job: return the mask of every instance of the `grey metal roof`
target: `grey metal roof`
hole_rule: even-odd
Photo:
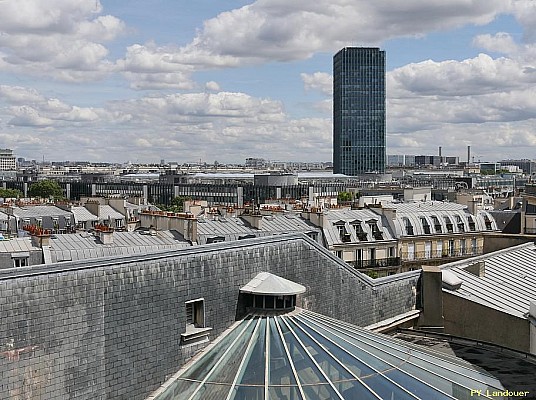
[[[304,286],[267,272],[261,272],[239,290],[242,292],[260,295],[294,295],[302,293],[306,290]]]
[[[0,220],[8,220],[8,215],[3,212],[0,212]]]
[[[265,216],[262,217],[262,221],[260,226],[260,230],[274,233],[307,232],[315,231],[320,232],[320,229],[302,218],[299,214],[276,214],[275,215]]]
[[[223,237],[227,241],[238,240],[243,237],[251,235],[257,237],[262,237],[277,234],[300,232],[306,233],[309,232],[316,232],[320,233],[320,229],[309,223],[299,216],[294,214],[290,215],[283,215],[263,216],[259,229],[252,227],[243,218],[232,216],[219,216],[199,217],[197,226],[198,244],[205,244],[208,238]]]
[[[126,217],[125,216],[117,211],[109,205],[100,205],[99,208],[99,217],[101,220],[104,219],[123,219]]]
[[[37,218],[47,216],[53,217],[62,216],[68,216],[72,215],[70,211],[67,211],[55,206],[49,205],[34,205],[36,206],[13,207],[13,215],[20,218]]]
[[[71,208],[71,212],[73,213],[75,221],[76,222],[98,221],[99,218],[95,215],[90,212],[87,208],[80,206],[74,206]]]
[[[227,241],[237,240],[241,237],[249,235],[253,235],[257,237],[265,236],[257,230],[244,223],[242,219],[235,217],[217,217],[202,217],[198,218],[197,231],[197,240],[199,244],[205,244],[208,238],[217,237],[223,237]]]
[[[32,245],[30,237],[23,237],[19,238],[14,238],[7,240],[0,240],[0,253],[9,253],[22,252],[37,251],[41,251],[41,249]]]
[[[393,221],[396,237],[417,236],[430,234],[447,233],[450,232],[446,224],[452,224],[451,233],[475,232],[492,231],[498,230],[496,222],[492,215],[485,211],[480,211],[475,215],[470,214],[466,206],[455,203],[435,201],[426,201],[421,202],[387,203],[382,205],[382,208],[387,210],[391,209],[396,211],[395,218]],[[413,228],[413,235],[408,234],[406,228],[408,224]],[[425,229],[423,225],[425,221],[430,228],[430,233],[426,233]],[[441,226],[441,232],[436,232],[435,228],[436,224]],[[491,230],[486,225],[486,219],[489,221]],[[438,221],[433,221],[435,216]],[[474,223],[474,230],[471,229]]]
[[[184,238],[175,231],[158,231],[156,235],[142,234],[139,232],[113,232],[113,242],[105,245],[101,243],[99,239],[87,232],[74,234],[53,235],[50,241],[50,250],[52,261],[54,262],[120,255],[139,254],[155,251],[169,249],[178,249],[191,246]]]
[[[535,243],[528,243],[488,254],[443,265],[442,270],[448,269],[462,281],[461,287],[457,290],[450,290],[444,287],[443,291],[500,311],[525,319],[530,307],[530,300],[536,300],[536,294],[536,247]],[[484,262],[485,274],[479,277],[469,272],[465,268],[478,262]]]
[[[382,233],[382,241],[389,240],[394,240],[394,236],[388,224],[383,217],[368,209],[359,209],[355,210],[349,209],[330,209],[325,215],[329,223],[324,225],[323,229],[327,244],[331,246],[344,243],[341,239],[338,228],[334,225],[338,223],[343,224],[346,232],[350,235],[350,243],[358,243],[360,241],[355,230],[355,225],[359,224],[364,233],[368,236],[366,242],[374,242],[379,241],[374,238],[371,227],[365,222],[375,220],[378,228]]]

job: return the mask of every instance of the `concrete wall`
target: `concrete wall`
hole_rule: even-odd
[[[484,241],[483,250],[484,254],[490,253],[496,251],[526,243],[535,241],[535,235],[512,234],[494,233],[484,234]]]
[[[0,399],[118,399],[132,400],[143,399],[177,370],[203,345],[181,346],[180,335],[185,332],[186,322],[185,301],[204,297],[206,325],[213,328],[210,337],[215,338],[234,322],[238,304],[238,289],[260,272],[267,271],[305,285],[308,291],[300,299],[305,308],[364,326],[415,308],[415,287],[420,273],[402,274],[374,281],[356,272],[319,245],[303,235],[288,235],[205,246],[149,255],[62,263],[0,272],[0,310],[2,317],[0,328]]]
[[[466,337],[472,339],[490,342],[506,347],[526,352],[530,351],[530,325],[527,319],[519,318],[467,300],[451,294],[443,292],[443,306],[445,333],[453,335]]]

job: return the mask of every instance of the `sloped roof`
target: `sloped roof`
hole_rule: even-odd
[[[64,215],[65,216],[69,216],[73,214],[69,211],[67,211],[55,206],[49,205],[34,205],[36,206],[13,207],[13,215],[20,218],[37,218],[47,216],[55,217]]]
[[[182,236],[175,231],[158,231],[156,235],[143,234],[139,232],[113,232],[113,242],[105,245],[101,243],[99,239],[87,232],[75,234],[71,234],[53,235],[50,241],[50,253],[53,262],[76,260],[121,255],[141,254],[154,251],[170,249],[169,250],[189,247],[190,245]]]
[[[71,212],[73,213],[75,221],[76,222],[98,221],[98,217],[90,212],[87,208],[80,206],[75,206],[71,208]]]
[[[329,222],[328,224],[324,224],[323,229],[328,247],[338,244],[343,244],[365,242],[360,240],[357,235],[354,225],[359,224],[366,237],[366,242],[375,242],[380,241],[393,240],[394,236],[388,224],[384,218],[369,209],[359,209],[355,210],[347,209],[334,209],[325,213],[326,217]],[[372,231],[370,227],[366,222],[374,219],[377,227],[382,234],[382,239],[375,239]],[[343,225],[345,230],[349,236],[350,242],[342,242],[338,228],[334,225]]]
[[[125,216],[117,211],[112,207],[109,205],[100,205],[99,208],[99,218],[102,219],[123,219],[126,217]]]
[[[262,272],[240,289],[241,292],[259,295],[294,295],[302,293],[306,290],[304,286],[283,278],[277,276],[267,272]]]
[[[22,252],[37,251],[41,251],[40,247],[33,246],[30,237],[23,237],[19,238],[14,238],[7,240],[0,240],[0,253],[11,253]]]
[[[530,301],[536,299],[536,250],[536,244],[528,243],[480,256],[442,265],[441,269],[450,271],[463,282],[458,290],[450,290],[444,287],[443,291],[468,300],[525,319],[530,307]],[[485,271],[484,276],[480,277],[466,270],[468,266],[481,262]]]

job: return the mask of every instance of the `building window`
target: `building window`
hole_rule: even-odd
[[[467,217],[469,228],[470,231],[474,231],[476,230],[475,226],[475,222],[472,216],[470,215],[467,216]]]
[[[375,240],[383,240],[383,235],[382,231],[378,228],[377,222],[374,220],[369,220],[371,221],[367,221],[367,223],[369,226],[372,232],[373,236]]]
[[[374,264],[376,260],[376,249],[374,248],[370,248],[370,260],[371,264]]]
[[[490,218],[486,215],[484,215],[484,219],[486,228],[486,230],[492,230],[492,224]]]
[[[438,257],[442,257],[444,255],[443,252],[443,241],[439,240],[437,241],[437,245],[436,256]]]
[[[207,244],[209,244],[223,242],[225,241],[225,237],[221,236],[216,236],[218,237],[211,237],[207,238],[206,243]]]
[[[430,241],[426,241],[425,244],[425,259],[429,259],[433,257],[431,255],[432,253],[432,242]]]
[[[186,307],[186,319],[187,331],[189,327],[198,328],[203,328],[205,324],[204,315],[204,299],[199,299],[195,300],[189,301],[185,303]]]
[[[15,257],[17,258],[13,258],[14,267],[16,268],[23,267],[28,265],[28,258],[26,257]]]
[[[204,301],[203,297],[198,299],[192,300],[185,302],[186,320],[186,327],[185,332],[181,334],[181,345],[187,345],[196,344],[208,341],[209,335],[212,328],[207,328],[205,325],[205,314]]]
[[[431,216],[434,226],[435,232],[438,233],[442,233],[442,229],[441,224],[437,216],[433,215]]]
[[[414,232],[413,227],[410,221],[407,217],[405,217],[403,218],[405,230],[407,235],[414,235]]]
[[[345,225],[341,224],[337,224],[336,227],[338,231],[340,239],[342,242],[346,243],[351,241],[351,236],[346,230]]]
[[[424,217],[420,217],[420,220],[423,228],[424,234],[430,234],[431,232],[430,226],[426,218]]]
[[[414,260],[415,258],[415,247],[414,243],[408,243],[407,246],[407,259],[410,260]]]
[[[461,255],[465,255],[466,253],[466,239],[460,239],[460,251]]]
[[[458,229],[459,232],[463,232],[465,231],[465,227],[464,223],[462,219],[459,215],[457,215],[455,216]]]
[[[472,238],[471,242],[472,254],[477,254],[478,250],[477,245],[477,240],[476,238]]]
[[[318,237],[316,232],[310,232],[306,233],[307,237],[308,235],[312,240],[317,241]]]
[[[449,233],[453,233],[453,226],[452,222],[448,216],[444,216],[444,220],[446,225],[447,231]]]
[[[353,223],[352,224],[353,228],[357,237],[359,241],[367,241],[367,234],[363,229],[361,225],[361,221],[357,221]]]

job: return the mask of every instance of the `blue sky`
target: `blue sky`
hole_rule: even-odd
[[[270,160],[331,161],[332,151],[331,92],[332,55],[343,46],[380,46],[387,53],[387,154],[436,154],[440,145],[444,154],[464,158],[469,144],[477,160],[488,161],[510,158],[533,158],[536,141],[536,0],[386,0],[378,3],[365,0],[260,0],[256,1],[108,0],[0,0],[0,146],[14,149],[16,155],[27,159],[152,162],[167,161],[243,162],[248,157],[262,157]]]

